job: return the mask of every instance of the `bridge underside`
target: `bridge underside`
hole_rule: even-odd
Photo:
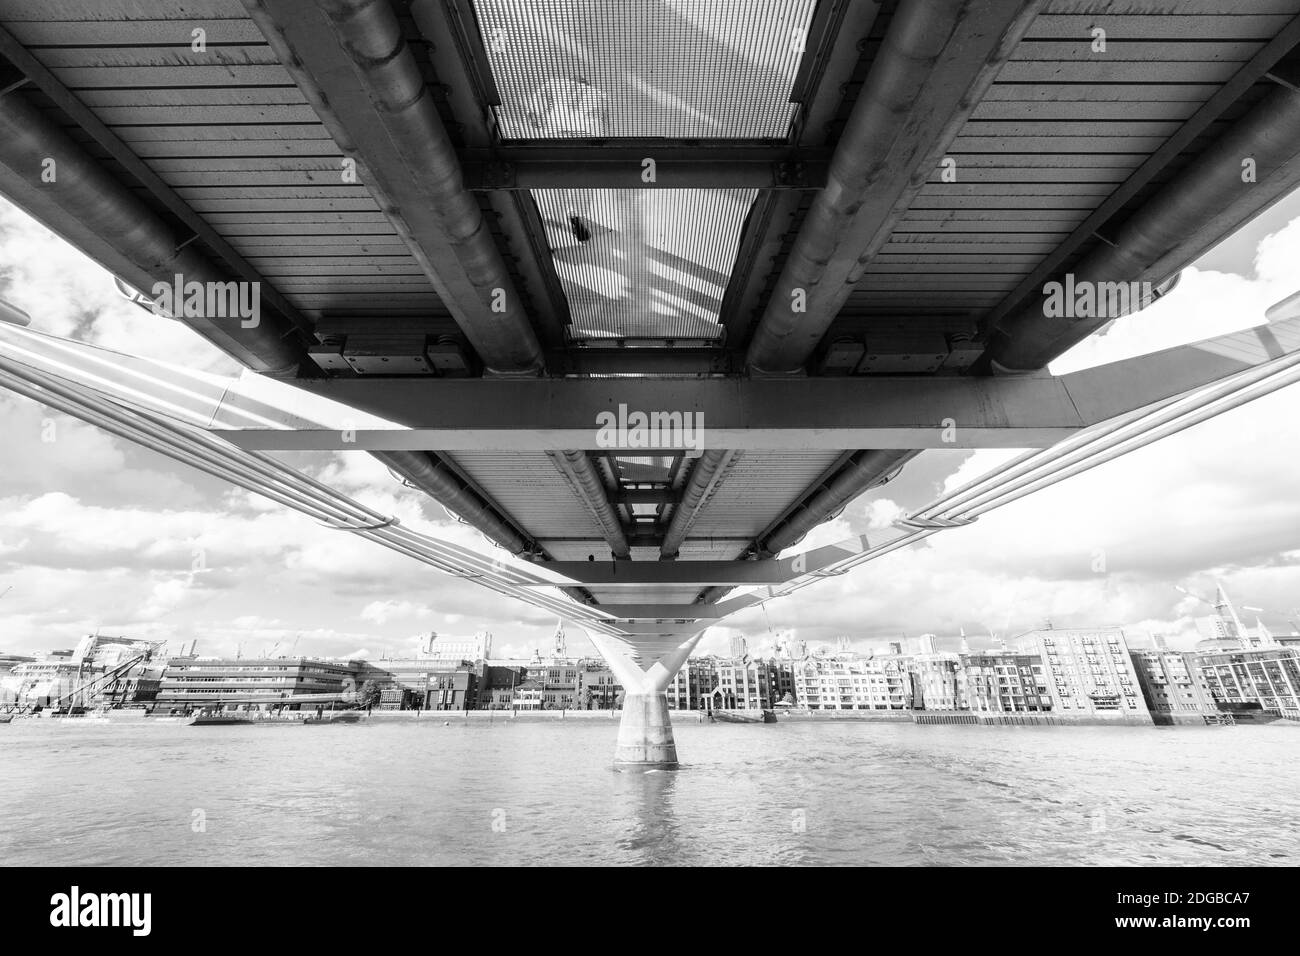
[[[442,504],[560,592],[574,620],[601,622],[613,649],[647,673],[757,588],[779,586],[797,573],[781,555],[929,447],[1048,447],[1130,411],[1164,402],[1284,353],[1255,336],[1246,356],[1216,346],[1055,378],[1044,366],[1113,318],[1163,295],[1185,265],[1300,184],[1300,0],[1184,1],[1159,14],[1138,0],[774,0],[747,17],[707,0],[573,1],[544,5],[504,0],[0,0],[0,192],[152,300],[177,282],[257,282],[258,322],[177,307],[170,312],[251,370],[215,395],[178,371],[101,362],[106,393],[125,376],[152,383],[132,400],[190,421],[241,450],[338,449],[372,453],[412,490]],[[1110,308],[1066,317],[1044,307],[1045,284],[1102,283],[1119,291]],[[4,335],[6,355],[35,363],[35,342]]]

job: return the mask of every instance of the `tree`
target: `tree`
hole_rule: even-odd
[[[361,708],[372,706],[379,703],[381,691],[379,684],[374,679],[366,679],[362,685],[357,695],[357,706]]]

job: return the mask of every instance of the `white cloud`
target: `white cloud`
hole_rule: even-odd
[[[357,616],[363,620],[370,621],[377,624],[384,624],[391,620],[404,618],[406,619],[430,616],[432,612],[430,608],[408,601],[393,601],[377,601],[367,604]]]

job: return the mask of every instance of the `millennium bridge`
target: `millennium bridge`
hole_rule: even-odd
[[[937,534],[954,534],[985,512],[1293,382],[1300,376],[1300,306],[1286,299],[1257,328],[1071,374],[1051,375],[1047,364],[1115,318],[1142,310],[1175,287],[1180,270],[1300,184],[1300,0],[618,0],[0,0],[0,193],[117,276],[120,291],[165,322],[181,322],[245,366],[240,376],[219,376],[43,333],[43,317],[0,308],[0,385],[437,569],[554,613],[585,629],[627,690],[615,761],[635,769],[677,763],[664,689],[709,625]],[[1019,458],[873,535],[801,550],[807,534],[934,448],[1028,448]],[[477,550],[411,530],[284,463],[276,451],[363,452],[483,535]]]

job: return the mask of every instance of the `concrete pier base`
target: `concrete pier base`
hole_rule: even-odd
[[[624,701],[614,761],[616,767],[627,769],[675,769],[678,765],[677,754],[670,719],[667,699],[664,693],[628,694]]]

